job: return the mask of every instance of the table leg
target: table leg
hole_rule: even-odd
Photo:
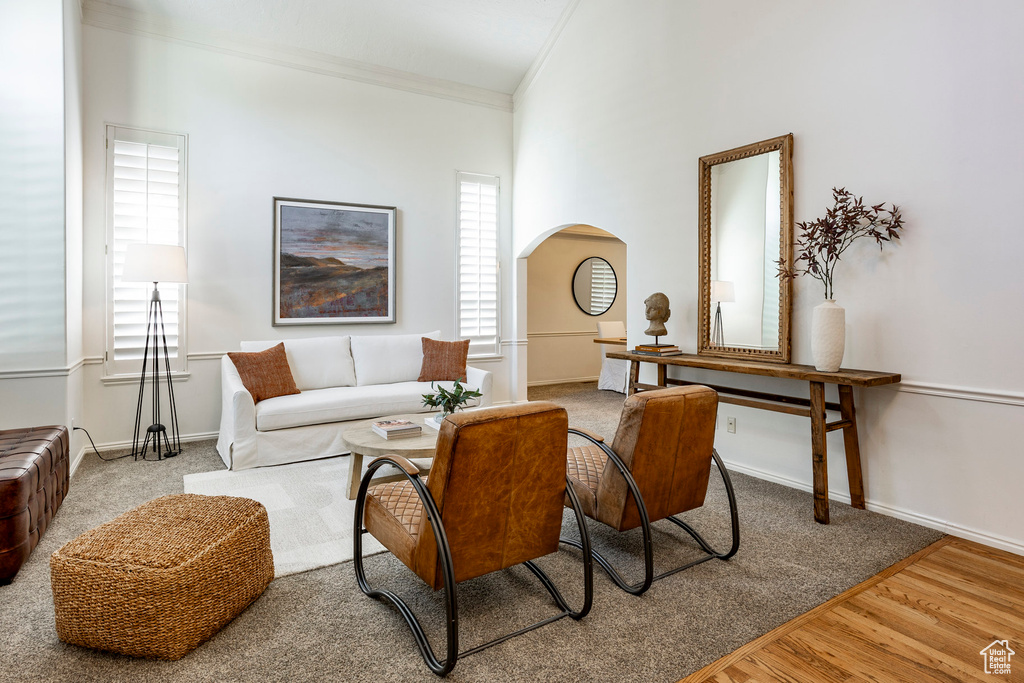
[[[352,451],[350,454],[349,487],[348,492],[348,499],[352,501],[356,499],[361,481],[363,455]]]
[[[844,441],[852,507],[859,509],[865,509],[865,505],[861,462],[853,390],[852,386],[844,385],[838,385],[842,420],[848,421],[849,425],[843,428]]]
[[[658,364],[657,367],[658,380],[657,383],[660,387],[666,387],[667,370],[667,366],[663,364]]]
[[[635,385],[639,382],[640,365],[639,361],[633,360],[630,363],[629,385],[627,389],[627,395],[633,395],[636,391]]]
[[[829,511],[826,436],[826,429],[825,425],[826,413],[824,383],[810,381],[810,407],[814,508],[815,521],[824,524],[829,524]]]

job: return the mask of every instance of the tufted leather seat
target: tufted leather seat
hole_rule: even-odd
[[[397,482],[388,483],[375,486],[370,489],[372,504],[381,508],[391,516],[395,522],[414,538],[418,538],[420,530],[419,526],[423,513],[423,506],[410,481],[405,480]]]
[[[585,514],[591,517],[595,517],[597,513],[597,492],[603,470],[608,457],[598,447],[588,444],[581,447],[573,447],[569,449],[567,456],[567,474],[573,484],[583,510]]]
[[[0,584],[8,583],[13,579],[36,546],[65,497],[69,486],[69,431],[61,425],[31,428],[0,431]]]

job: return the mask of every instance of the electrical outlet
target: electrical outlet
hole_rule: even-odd
[[[736,433],[736,417],[727,417],[727,431],[730,433]]]
[[[72,430],[74,430],[77,426],[77,419],[73,417],[71,418],[71,422]]]

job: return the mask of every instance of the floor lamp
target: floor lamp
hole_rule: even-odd
[[[177,246],[135,243],[127,247],[121,282],[153,282],[153,289],[148,308],[145,346],[133,435],[132,452],[134,459],[145,458],[147,448],[151,446],[158,460],[180,454],[181,448],[161,299],[157,283],[188,283],[184,248]],[[161,422],[160,407],[160,364],[162,354],[170,414],[169,429]],[[150,373],[152,384],[152,422],[143,436],[141,431],[147,373]]]
[[[711,281],[711,301],[717,303],[715,318],[711,342],[711,346],[724,347],[724,335],[721,312],[721,302],[735,302],[734,287],[734,283],[730,281]]]

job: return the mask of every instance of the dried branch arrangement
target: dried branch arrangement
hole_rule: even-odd
[[[833,282],[834,270],[844,252],[860,237],[873,237],[881,249],[886,242],[899,239],[904,223],[899,208],[894,203],[889,211],[884,208],[884,203],[868,207],[864,205],[863,197],[856,197],[844,188],[833,188],[834,206],[826,210],[826,216],[810,222],[796,222],[799,233],[795,243],[797,254],[791,268],[782,259],[778,261],[780,277],[791,279],[807,274],[822,282],[825,290],[825,299],[834,299]]]

